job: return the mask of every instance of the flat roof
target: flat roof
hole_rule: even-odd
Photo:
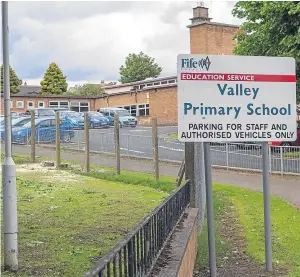
[[[175,78],[177,78],[177,76],[171,76],[167,77],[160,77],[151,79],[147,79],[140,81],[128,83],[112,85],[113,86],[105,86],[104,89],[110,89],[115,88],[128,86],[132,86],[140,84],[153,82],[167,80]]]

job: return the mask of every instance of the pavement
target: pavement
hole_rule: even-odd
[[[237,186],[257,191],[262,192],[262,175],[253,173],[244,173],[236,171],[217,170],[212,169],[213,182],[215,182]],[[288,176],[285,177],[270,175],[270,186],[271,194],[283,198],[299,209],[300,209],[300,178]],[[153,173],[153,166],[151,161],[131,159],[122,157],[121,160],[121,170],[135,171],[147,173]],[[101,166],[114,168],[116,164],[115,162],[115,158],[111,156],[96,154],[90,154],[90,163]],[[172,176],[176,177],[179,170],[180,164],[162,163],[160,165],[160,175]],[[84,163],[84,154],[81,152],[71,151],[61,151],[61,157],[66,160]],[[41,147],[36,147],[36,155],[51,158],[55,158],[55,151],[52,149]],[[13,145],[13,153],[17,154],[30,154],[30,147],[19,145]]]
[[[212,161],[213,165],[260,170],[261,168],[262,153],[261,149],[240,149],[231,143],[226,150],[226,145],[218,144],[220,145],[212,145],[211,149]],[[152,131],[151,127],[136,126],[136,128],[124,128],[120,129],[120,148],[121,154],[134,156],[152,158]],[[162,160],[182,161],[184,157],[184,143],[168,139],[168,134],[177,132],[177,126],[172,127],[158,127],[159,158]],[[113,127],[108,129],[90,129],[90,151],[107,152],[114,153],[114,131]],[[287,172],[300,173],[300,159],[292,159],[294,158],[280,160],[280,154],[273,154],[270,160],[271,166],[271,170],[274,172]],[[76,130],[73,143],[63,146],[68,148],[83,149],[84,145],[84,134],[82,130]]]

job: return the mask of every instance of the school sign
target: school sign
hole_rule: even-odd
[[[296,141],[296,85],[295,62],[294,58],[275,57],[208,55],[179,55],[177,63],[178,67],[178,137],[180,141],[189,142],[234,141],[238,142],[247,141]]]

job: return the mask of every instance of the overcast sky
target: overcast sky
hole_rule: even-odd
[[[27,84],[38,84],[50,62],[55,61],[60,67],[67,78],[69,85],[91,82],[95,83],[101,80],[119,80],[119,68],[129,53],[143,51],[154,58],[163,68],[162,76],[176,75],[176,56],[180,53],[189,53],[189,31],[186,27],[190,22],[192,15],[192,8],[196,6],[197,2],[190,2],[9,2],[10,54],[10,63],[16,71],[20,79],[27,80]],[[204,2],[206,7],[210,8],[210,15],[213,19],[212,21],[239,25],[241,21],[233,17],[231,11],[235,2],[221,1]]]

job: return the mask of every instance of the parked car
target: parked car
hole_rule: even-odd
[[[51,116],[55,117],[55,110],[51,108],[36,108],[38,109],[34,109],[35,113],[35,117],[47,117]],[[29,115],[31,114],[31,110],[27,110],[24,114],[25,115]]]
[[[288,152],[289,148],[287,147],[300,147],[300,120],[298,120],[297,123],[297,137],[296,141],[281,141],[271,142],[267,143],[271,146],[274,146],[272,150],[276,150],[278,146],[285,146],[284,150],[287,150]]]
[[[13,118],[12,121],[11,126],[12,124],[12,130],[17,127],[21,127],[32,120],[31,119],[30,117],[20,117],[18,118]],[[4,124],[2,125],[1,123],[0,130],[0,140],[2,141],[4,139],[5,133]]]
[[[68,110],[61,110],[59,112],[61,119],[63,119],[71,125],[73,126],[73,129],[83,129],[84,127],[84,119],[81,115],[80,113],[74,111]]]
[[[90,128],[108,128],[109,126],[109,121],[106,117],[101,114],[97,112],[87,112],[88,116],[88,121]]]
[[[98,112],[101,116],[103,116],[108,119],[109,123],[109,126],[114,126],[114,117],[112,116],[104,116],[102,113]]]
[[[128,110],[121,108],[102,108],[98,110],[97,111],[101,113],[105,116],[110,116],[114,117],[115,113],[119,115],[119,124],[120,128],[128,126],[132,127],[136,127],[137,125],[137,120],[135,117],[131,116]]]
[[[56,139],[56,123],[54,117],[41,117],[35,120],[35,133],[36,141],[43,142],[54,142]],[[31,134],[31,122],[27,122],[23,127],[17,127],[12,130],[12,142],[17,143],[25,143],[25,144],[30,142]],[[60,130],[60,136],[62,141],[66,142],[70,142],[74,136],[74,132],[72,128],[68,123],[61,119]]]

